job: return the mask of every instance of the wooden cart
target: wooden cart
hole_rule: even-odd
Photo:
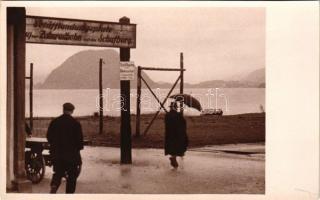
[[[43,178],[45,174],[46,165],[47,166],[51,167],[52,165],[52,160],[49,153],[49,146],[50,146],[46,138],[32,137],[26,139],[25,161],[25,167],[27,178],[34,183],[40,183]],[[81,170],[81,165],[79,165],[78,168],[78,175],[80,174]],[[85,146],[89,144],[89,141],[85,140],[84,142]]]

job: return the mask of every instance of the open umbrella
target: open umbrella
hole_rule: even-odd
[[[190,107],[194,108],[200,111],[202,111],[202,108],[200,103],[197,99],[192,96],[188,94],[173,94],[175,95],[171,95],[169,98],[175,99],[177,101],[183,101],[184,103],[185,104]]]

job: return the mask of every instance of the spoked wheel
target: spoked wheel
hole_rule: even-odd
[[[25,163],[25,167],[27,178],[34,183],[38,183],[43,179],[45,172],[45,161],[42,155],[39,153],[28,151],[26,153]]]

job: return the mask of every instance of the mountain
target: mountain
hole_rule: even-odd
[[[226,79],[226,80],[231,81],[251,82],[258,83],[264,83],[265,81],[265,68],[259,68],[261,69],[257,69],[253,71],[251,71],[243,72],[235,74]]]
[[[99,59],[102,58],[104,62],[102,70],[103,84],[103,88],[120,88],[120,80],[119,76],[120,70],[119,53],[114,50],[107,49],[105,50],[88,50],[79,52],[70,57],[58,67],[50,73],[42,84],[37,84],[35,88],[42,89],[91,89],[98,88],[99,72]],[[149,76],[142,71],[142,75],[147,82],[153,87],[158,85],[148,77]],[[136,79],[131,82],[131,87],[136,87]],[[135,70],[135,75],[136,73],[137,67]]]
[[[185,87],[190,88],[264,88],[265,86],[265,68],[261,68],[248,73],[244,73],[238,74],[233,76],[227,80],[214,80],[206,81],[195,84],[185,84]]]
[[[250,82],[261,83],[265,83],[265,68],[263,68],[255,70],[247,75],[241,79],[241,81]]]
[[[103,88],[120,88],[120,80],[119,76],[120,70],[119,53],[111,49],[107,49],[103,50],[89,50],[78,52],[70,57],[58,67],[50,73],[43,83],[39,83],[34,86],[37,89],[98,89],[98,81],[99,59],[101,58],[104,60],[102,77],[103,75]],[[210,80],[194,84],[184,83],[184,88],[239,88],[246,87],[261,88],[265,87],[265,69],[262,68],[246,74],[242,74],[240,79],[239,76],[233,80],[224,81],[226,80]],[[142,75],[151,88],[170,88],[174,83],[158,82],[152,81],[148,75],[142,70]],[[135,76],[134,80],[130,81],[131,88],[136,88],[137,81]],[[142,87],[146,88],[145,84],[142,83]],[[137,74],[137,68],[135,68],[135,74]]]

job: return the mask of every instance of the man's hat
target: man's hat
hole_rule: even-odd
[[[63,104],[63,109],[69,111],[73,111],[75,108],[73,104],[68,102]]]

